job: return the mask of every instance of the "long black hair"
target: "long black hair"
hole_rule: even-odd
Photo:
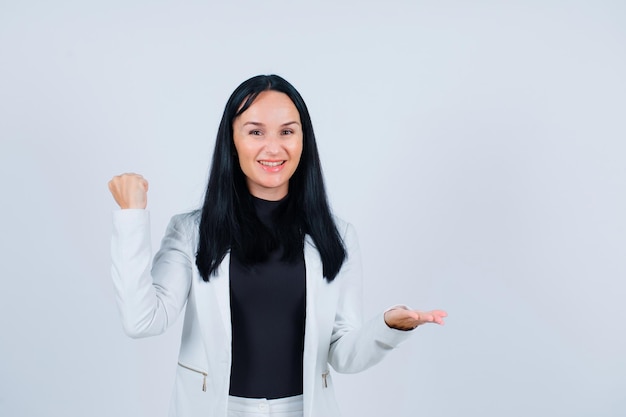
[[[241,262],[248,265],[265,260],[271,251],[280,247],[283,251],[283,260],[290,261],[296,260],[302,253],[305,234],[311,237],[322,260],[324,277],[330,282],[336,277],[346,257],[346,250],[331,214],[325,189],[319,156],[309,112],[300,94],[289,82],[277,75],[259,75],[246,80],[231,95],[225,107],[217,135],[208,184],[200,217],[198,250],[196,256],[196,264],[204,281],[209,281],[210,276],[216,274],[219,265],[229,250],[236,250]],[[252,199],[247,188],[245,176],[241,169],[233,139],[233,121],[250,107],[260,93],[265,91],[277,91],[287,95],[298,109],[303,132],[303,149],[299,164],[289,181],[289,191],[285,203],[281,206],[279,215],[275,216],[277,227],[270,231],[256,216]]]

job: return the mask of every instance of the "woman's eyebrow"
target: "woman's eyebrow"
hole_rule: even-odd
[[[250,121],[248,121],[244,123],[243,126],[249,125],[260,126],[264,126],[264,124],[260,122]]]
[[[249,125],[258,126],[265,126],[265,124],[260,122],[252,121],[248,121],[244,123],[243,126]],[[299,125],[301,124],[297,121],[289,121],[291,122],[287,122],[280,125],[282,126],[286,126],[294,124]]]

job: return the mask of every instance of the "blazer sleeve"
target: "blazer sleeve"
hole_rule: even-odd
[[[409,337],[413,332],[394,329],[387,326],[384,320],[384,313],[379,314],[363,324],[362,317],[362,278],[361,257],[356,234],[354,228],[348,223],[342,233],[347,253],[347,258],[338,275],[335,279],[340,286],[335,318],[331,339],[329,354],[329,362],[336,371],[346,373],[360,372],[380,362],[384,357],[388,353]]]
[[[185,305],[191,284],[192,270],[191,247],[192,243],[189,234],[189,227],[183,215],[174,216],[168,226],[160,248],[150,269],[152,253],[151,244],[149,211],[140,209],[114,210],[113,217],[113,232],[111,245],[112,265],[112,277],[115,289],[117,303],[121,316],[124,330],[130,337],[137,338],[161,334],[175,322]]]

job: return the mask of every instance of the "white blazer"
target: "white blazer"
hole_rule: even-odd
[[[185,317],[170,416],[189,417],[226,417],[231,367],[231,334],[228,253],[220,265],[216,276],[211,276],[209,282],[203,281],[195,265],[199,218],[199,213],[177,215],[172,218],[152,264],[149,211],[129,209],[113,212],[112,275],[125,332],[135,338],[161,334],[174,323],[186,305]],[[336,218],[336,223],[347,250],[347,258],[335,279],[330,283],[323,277],[321,260],[312,240],[307,235],[304,248],[306,272],[306,309],[303,369],[303,404],[305,417],[337,417],[339,413],[328,364],[339,372],[351,373],[363,370],[375,364],[412,333],[388,328],[381,314],[362,324],[362,282],[360,256],[357,239],[352,226]]]

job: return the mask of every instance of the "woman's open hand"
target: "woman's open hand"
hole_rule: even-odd
[[[147,205],[147,201],[148,181],[138,174],[130,173],[126,173],[113,177],[108,184],[109,189],[115,200],[121,209],[145,209]]]
[[[411,330],[425,323],[435,323],[440,325],[444,325],[444,319],[447,315],[446,311],[440,310],[424,311],[412,310],[404,308],[393,308],[393,309],[386,311],[384,315],[384,320],[389,327],[400,330]]]

